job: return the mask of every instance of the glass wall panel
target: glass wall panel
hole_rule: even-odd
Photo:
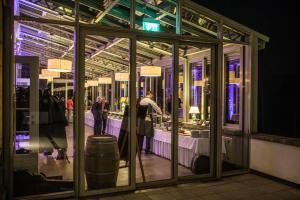
[[[243,117],[244,113],[243,111],[244,91],[244,77],[245,72],[244,53],[244,48],[246,48],[241,45],[227,44],[224,47],[224,82],[225,80],[224,89],[224,101],[223,114],[224,112],[223,121],[223,132],[222,137],[224,142],[222,144],[227,153],[223,154],[223,171],[230,171],[238,169],[242,169],[248,167],[248,139],[245,134]]]
[[[138,151],[140,151],[141,159],[136,161],[136,183],[169,179],[171,178],[172,154],[171,146],[172,142],[172,119],[171,115],[172,111],[172,92],[173,86],[172,63],[172,44],[170,43],[139,40],[137,42],[137,86],[138,90],[137,113],[137,138],[139,145]]]
[[[90,35],[86,35],[85,40],[85,117],[84,134],[85,138],[84,147],[84,160],[85,190],[97,190],[129,185],[130,169],[129,171],[130,161],[130,127],[129,82],[129,39],[106,36]],[[105,42],[107,40],[112,42]]]
[[[75,5],[74,1],[65,1],[53,0],[41,1],[21,0],[14,0],[14,9],[15,7],[14,15],[16,16],[27,17],[39,18],[55,20],[64,21],[74,21],[74,11]]]
[[[136,29],[142,30],[145,31],[159,32],[176,33],[176,8],[177,0],[137,0],[136,3]],[[119,2],[123,2],[122,0]]]
[[[79,18],[80,22],[87,24],[101,24],[116,27],[129,28],[130,22],[130,10],[131,0],[125,0],[117,1],[109,0],[101,1],[97,1],[79,0]],[[15,16],[26,17],[40,18],[52,20],[56,20],[66,22],[75,22],[75,1],[70,1],[48,0],[44,1],[18,0],[14,0],[15,10]]]
[[[210,133],[210,91],[211,49],[206,47],[199,47],[187,45],[180,45],[180,49],[185,51],[180,54],[179,86],[179,125],[178,148],[178,176],[186,176],[198,174],[209,174],[211,171],[211,155],[210,148],[212,135]]]
[[[131,0],[119,0],[115,1],[111,0],[99,1],[89,1],[83,0],[81,1],[80,2],[80,19],[87,23],[96,24],[100,24],[114,27],[125,28],[129,28],[130,26],[130,14]]]
[[[73,89],[73,84],[72,61],[74,56],[72,47],[73,43],[73,29],[72,27],[49,24],[40,24],[32,22],[22,22],[15,25],[16,36],[14,45],[15,49],[15,92],[16,96],[15,103],[15,112],[16,120],[15,129],[14,180],[14,196],[20,196],[69,191],[74,190],[73,168],[74,152],[73,145],[74,141],[73,126],[73,103],[72,99]]]

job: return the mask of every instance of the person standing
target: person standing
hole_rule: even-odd
[[[106,101],[106,97],[104,95],[101,99],[101,106],[102,116],[101,120],[102,126],[102,133],[104,136],[105,132],[107,123],[108,114],[108,110],[109,112],[110,107],[109,103]]]
[[[92,106],[91,111],[93,115],[94,119],[94,135],[100,135],[102,131],[102,115],[101,98],[99,97],[97,97],[96,101]]]
[[[71,123],[72,123],[73,119],[72,121],[73,113],[73,97],[71,96],[67,101],[67,109],[68,115],[67,113],[68,117],[68,122]]]
[[[147,154],[152,152],[151,151],[151,141],[154,135],[153,119],[152,114],[152,110],[154,110],[157,114],[161,115],[162,113],[161,109],[158,106],[152,99],[152,92],[147,90],[146,97],[142,99],[141,100],[138,107],[137,115],[138,135],[138,142],[140,150],[142,150],[143,145],[144,137],[146,137],[146,147],[145,151]]]

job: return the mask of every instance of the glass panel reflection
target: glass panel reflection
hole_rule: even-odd
[[[248,158],[248,137],[244,134],[243,125],[243,107],[243,98],[245,98],[243,92],[244,89],[243,84],[244,84],[243,79],[245,78],[244,53],[244,47],[239,45],[231,44],[226,44],[224,47],[224,58],[225,90],[224,100],[225,104],[224,108],[224,123],[223,128],[222,137],[224,141],[222,148],[226,150],[226,152],[223,156],[222,168],[223,172],[247,168]]]
[[[85,121],[85,125],[84,172],[86,181],[85,186],[85,190],[96,190],[129,185],[130,147],[130,122],[129,109],[130,109],[129,100],[129,39],[94,35],[86,35],[85,40]]]
[[[136,182],[148,182],[169,179],[171,178],[171,162],[172,154],[171,150],[172,122],[173,121],[171,116],[172,110],[172,91],[173,85],[172,64],[172,45],[169,43],[150,41],[137,41],[137,89],[138,93],[137,112],[137,138],[139,142],[138,150],[141,152],[141,160],[137,160],[136,173]]]
[[[189,176],[199,174],[203,175],[211,173],[211,165],[210,167],[211,160],[210,143],[211,139],[210,128],[210,76],[211,67],[210,63],[211,57],[211,50],[207,47],[198,47],[187,45],[180,45],[180,59],[179,82],[179,97],[182,97],[181,105],[179,105],[179,121],[178,152],[178,176]]]
[[[73,81],[72,64],[68,72],[64,71],[56,72],[50,71],[50,67],[57,67],[57,63],[50,65],[49,59],[55,59],[60,60],[66,63],[72,63],[73,57],[73,29],[72,27],[49,24],[40,24],[33,22],[23,22],[21,23],[16,23],[15,30],[15,64],[16,75],[15,79],[16,107],[15,111],[16,117],[15,149],[14,160],[14,196],[24,196],[58,192],[71,191],[74,185],[73,178],[73,155],[74,151],[73,146],[73,106],[71,102],[73,91]],[[55,33],[51,32],[55,29]]]

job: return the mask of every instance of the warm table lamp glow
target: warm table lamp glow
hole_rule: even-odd
[[[189,114],[192,114],[192,120],[195,121],[196,119],[196,114],[197,114],[201,113],[199,112],[199,108],[196,106],[191,106],[189,112]]]

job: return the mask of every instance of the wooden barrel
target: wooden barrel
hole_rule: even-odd
[[[85,154],[85,170],[86,178],[88,189],[99,189],[104,188],[115,187],[116,185],[118,175],[119,165],[120,159],[118,146],[116,137],[112,136],[95,136],[93,135],[88,137],[86,145]]]

